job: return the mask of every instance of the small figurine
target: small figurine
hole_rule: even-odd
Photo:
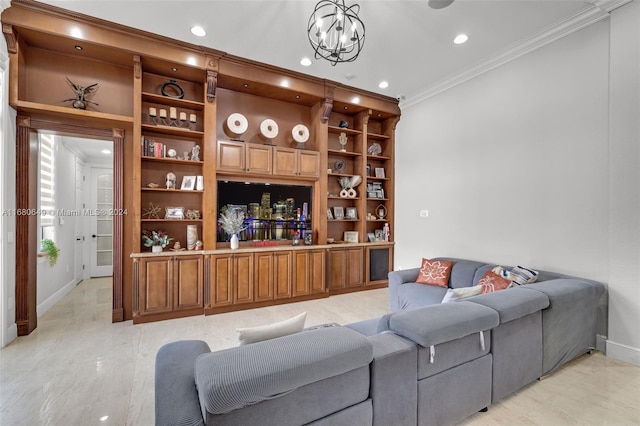
[[[195,145],[192,149],[191,160],[194,161],[200,161],[199,155],[200,149],[199,145]]]
[[[195,246],[194,250],[199,251],[203,250],[203,242],[200,240],[198,240],[195,242]]]
[[[169,172],[166,177],[166,189],[175,189],[176,185],[176,176],[173,172]]]
[[[173,249],[176,250],[176,251],[181,249],[181,243],[178,241],[176,241],[174,245]]]
[[[95,83],[89,86],[84,87],[76,84],[71,81],[68,77],[65,77],[73,89],[75,93],[75,98],[71,98],[63,100],[62,102],[73,101],[72,107],[76,109],[80,109],[85,110],[87,103],[91,103],[95,105],[99,105],[96,102],[86,99],[86,96],[90,94],[96,90],[98,83]]]

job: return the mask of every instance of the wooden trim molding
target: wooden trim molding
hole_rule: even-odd
[[[6,41],[8,52],[14,54],[18,52],[17,44],[17,40],[12,25],[2,23],[2,30]]]
[[[329,98],[325,98],[324,102],[322,106],[322,120],[321,118],[322,123],[327,123],[331,112],[333,107],[333,99]]]
[[[138,55],[134,55],[133,59],[134,65],[134,78],[139,80],[142,76],[142,70],[141,57]]]
[[[114,192],[113,207],[117,211],[124,209],[124,185],[123,181],[124,163],[124,130],[84,126],[61,121],[48,121],[27,116],[17,116],[16,124],[16,209],[37,209],[37,179],[38,151],[37,130],[47,130],[59,133],[73,134],[104,139],[112,139],[114,144],[113,170],[114,178]],[[37,243],[37,217],[33,215],[16,215],[16,240],[25,243],[16,245],[16,322],[19,336],[30,334],[37,327],[37,254],[33,248]],[[112,322],[124,321],[123,294],[123,226],[124,216],[114,215],[113,225],[114,229],[113,238],[114,267],[113,276],[113,303]]]
[[[123,289],[123,260],[122,258],[124,234],[123,236],[124,222],[124,217],[121,213],[113,215],[113,286],[112,309],[112,322],[124,322]],[[113,129],[112,137],[113,143],[113,206],[115,212],[122,212],[124,209],[124,196],[123,192],[124,188],[123,174],[124,170],[124,129]]]
[[[217,78],[218,72],[207,70],[207,100],[209,103],[213,103],[215,99],[217,86]]]
[[[16,245],[16,314],[17,335],[22,336],[30,334],[37,326],[36,296],[37,274],[37,254],[35,248],[37,244],[37,217],[33,215],[18,215],[16,217],[16,241],[21,242]],[[38,147],[37,140],[29,127],[31,122],[28,117],[18,116],[16,122],[16,207],[18,211],[37,208],[37,169]]]

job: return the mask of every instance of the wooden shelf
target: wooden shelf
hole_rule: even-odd
[[[379,134],[371,133],[367,133],[367,137],[368,139],[377,140],[385,140],[390,139],[390,136]]]
[[[329,125],[328,128],[329,132],[338,134],[343,132],[348,135],[359,135],[363,134],[361,130],[356,130],[347,128],[343,128],[336,126]]]
[[[185,128],[181,128],[170,126],[147,124],[143,123],[141,126],[143,131],[153,132],[158,133],[180,136],[191,138],[196,137],[200,137],[204,136],[204,132],[200,131],[192,130]]]
[[[141,222],[167,222],[178,223],[183,222],[181,223],[190,222],[203,222],[203,219],[141,219]]]
[[[174,158],[162,157],[157,157],[143,156],[142,159],[144,161],[153,161],[169,163],[176,164],[193,165],[197,166],[201,166],[205,163],[202,161],[197,161],[178,159]]]
[[[204,103],[188,100],[176,98],[169,97],[161,95],[154,94],[146,92],[142,92],[142,100],[147,102],[151,102],[189,109],[194,110],[200,111],[204,109]]]
[[[142,187],[141,189],[142,191],[155,192],[161,192],[174,193],[172,194],[179,193],[183,194],[190,193],[202,193],[205,191],[201,190],[186,190],[174,189],[158,188]]]
[[[328,149],[327,152],[330,155],[335,155],[347,157],[358,157],[362,155],[362,154],[356,152],[346,151],[342,151],[338,150]]]
[[[381,178],[383,177],[367,176],[366,178],[367,180],[382,181],[386,181],[390,179],[387,177]]]
[[[33,114],[39,114],[61,118],[72,116],[74,119],[83,121],[88,123],[97,122],[103,123],[108,122],[111,124],[120,126],[133,124],[133,117],[86,110],[75,109],[70,107],[45,104],[19,100],[17,107],[18,111],[27,112]]]
[[[391,160],[391,158],[386,156],[374,155],[367,155],[367,159],[374,160],[378,160],[382,161]]]

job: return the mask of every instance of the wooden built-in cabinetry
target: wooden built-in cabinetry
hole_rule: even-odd
[[[35,2],[15,2],[2,13],[3,30],[10,56],[9,104],[18,111],[18,208],[37,209],[37,198],[29,193],[35,187],[34,144],[27,146],[31,132],[48,130],[88,137],[112,133],[117,151],[114,156],[114,205],[129,213],[114,221],[114,321],[133,319],[138,322],[204,313],[209,314],[387,285],[384,272],[392,268],[394,224],[394,161],[395,127],[401,114],[396,99],[238,57],[212,49],[176,41]],[[252,241],[243,241],[239,251],[229,251],[229,243],[218,240],[218,181],[302,186],[311,188],[310,208],[304,224],[314,244],[293,248],[290,241],[278,241],[278,247],[253,247]],[[35,314],[34,261],[19,259],[16,272],[17,321],[21,331]],[[86,110],[75,109],[60,101],[72,95],[65,77],[81,85],[98,84],[99,88]],[[142,231],[165,231],[173,240],[163,253],[151,254],[141,239]],[[34,218],[17,218],[17,240],[36,247],[37,231]],[[169,252],[175,242],[187,248],[187,226],[195,226],[203,251]],[[250,124],[243,135],[231,135],[224,124],[231,113],[242,113]],[[258,129],[264,119],[273,119],[279,126],[279,135],[271,140],[264,140]],[[362,180],[350,197],[341,196],[340,178],[360,176]],[[294,143],[291,132],[298,123],[308,127],[310,137],[303,145]],[[202,188],[182,187],[185,179],[202,175]],[[388,241],[370,241],[370,237],[388,225]],[[357,233],[357,243],[343,244],[345,232]],[[82,41],[69,35],[78,24],[83,28]],[[349,211],[349,217],[334,217],[335,210]],[[176,176],[175,187],[166,183],[170,172]],[[187,218],[187,211],[198,213]]]

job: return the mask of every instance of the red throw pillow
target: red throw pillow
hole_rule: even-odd
[[[505,289],[511,284],[510,280],[502,277],[494,273],[490,270],[487,270],[481,279],[478,281],[478,285],[482,285],[482,289],[480,294],[484,294],[500,290]]]
[[[423,259],[421,267],[416,282],[419,283],[438,286],[447,288],[449,279],[454,261],[435,260]]]

